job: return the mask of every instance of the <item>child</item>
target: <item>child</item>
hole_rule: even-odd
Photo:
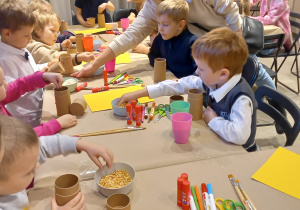
[[[156,12],[158,23],[158,27],[159,33],[154,40],[149,52],[148,56],[151,64],[153,67],[155,58],[165,58],[167,63],[167,67],[175,76],[179,78],[184,77],[189,75],[193,75],[197,67],[192,57],[191,52],[191,47],[197,37],[188,30],[187,25],[187,20],[189,9],[187,2],[183,0],[167,0],[160,3],[157,8]]]
[[[37,9],[48,12],[52,12],[53,10],[51,5],[48,1],[44,0],[31,0],[29,3],[29,5],[32,11],[39,10]]]
[[[54,59],[58,59],[59,55],[62,50],[71,46],[72,42],[68,39],[64,40],[61,44],[55,45],[58,35],[60,24],[61,22],[59,18],[56,13],[52,12],[49,13],[44,11],[39,10],[35,10],[33,13],[36,21],[32,35],[32,39],[29,43],[26,48],[32,55],[36,63],[40,64],[43,63],[52,61]],[[94,59],[94,55],[87,52],[79,54],[72,55],[73,65],[79,65],[83,61],[89,62]]]
[[[85,27],[91,27],[91,25],[86,19],[90,17],[95,17],[96,19],[96,24],[97,22],[97,14],[100,13],[104,13],[105,17],[105,22],[107,23],[112,22],[110,15],[107,13],[106,9],[107,9],[112,12],[113,10],[114,12],[115,8],[111,1],[107,0],[76,0],[75,3],[76,8],[77,6],[76,16],[79,23]]]
[[[101,169],[102,167],[99,157],[103,158],[107,166],[111,167],[113,156],[112,152],[108,149],[100,145],[74,137],[65,136],[58,134],[52,136],[42,137],[38,138],[32,128],[28,125],[15,118],[7,116],[0,116],[0,138],[5,142],[5,149],[3,158],[0,164],[0,209],[23,209],[28,208],[29,204],[28,198],[25,189],[31,181],[35,174],[39,164],[45,163],[47,157],[50,158],[62,154],[65,156],[72,153],[78,153],[82,151],[85,151],[94,163]],[[83,209],[85,204],[83,194],[79,193],[76,197],[64,206],[60,207],[62,209]],[[57,209],[57,205],[55,199],[52,200],[52,209]]]
[[[189,89],[198,89],[207,93],[208,99],[208,106],[203,114],[203,118],[210,128],[224,139],[229,142],[243,146],[248,151],[252,151],[256,150],[256,145],[254,139],[256,131],[256,115],[257,103],[252,90],[248,84],[241,76],[242,69],[248,57],[248,48],[242,36],[226,27],[215,29],[201,37],[192,45],[192,54],[198,67],[196,73],[199,77],[193,76],[189,76],[178,80],[178,82],[169,80],[161,82],[155,85],[151,85],[142,90],[125,94],[119,100],[118,105],[144,96],[148,96],[153,98],[165,95],[178,95],[187,93]]]
[[[4,80],[4,74],[0,66],[0,110],[1,114],[11,116],[9,112],[5,107],[5,105],[14,101],[21,97],[24,93],[36,90],[38,88],[43,88],[44,86],[49,84],[49,82],[53,82],[56,87],[59,88],[64,80],[61,75],[57,73],[50,73],[38,71],[31,75],[26,76],[18,79],[8,84]],[[63,128],[67,128],[76,125],[77,121],[76,117],[69,114],[59,117],[56,121],[56,118],[46,123],[42,123],[41,125],[34,128],[34,129],[38,136],[52,135],[58,132]]]

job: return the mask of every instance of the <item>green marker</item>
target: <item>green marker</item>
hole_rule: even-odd
[[[197,209],[198,210],[200,210],[196,195],[195,191],[194,186],[191,186],[191,189],[192,195],[194,199],[195,205]]]

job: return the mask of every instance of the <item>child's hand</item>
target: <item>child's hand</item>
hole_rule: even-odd
[[[149,96],[149,94],[147,88],[144,88],[144,89],[133,92],[123,94],[118,101],[119,102],[115,105],[118,106],[119,106],[123,104],[123,103],[130,102],[133,100],[135,100],[139,98]]]
[[[88,140],[79,139],[76,144],[76,147],[78,151],[85,151],[93,162],[101,169],[103,167],[99,159],[99,157],[102,157],[106,163],[106,165],[110,168],[114,158],[113,153],[107,148],[103,146],[87,141]]]
[[[84,27],[88,27],[88,28],[92,27],[91,23],[87,21],[86,20],[83,24]]]
[[[44,67],[39,71],[43,72],[47,72],[48,71],[48,67]],[[49,64],[48,65],[49,67]]]
[[[58,118],[57,119],[57,120],[61,126],[62,130],[64,128],[68,128],[73,126],[77,124],[77,120],[76,116],[70,114],[66,114]]]
[[[64,80],[63,79],[62,75],[58,73],[54,73],[46,72],[44,73],[43,73],[42,77],[45,82],[49,82],[54,84],[56,88],[60,88]]]
[[[69,39],[72,43],[75,43],[76,41],[76,37],[74,36],[70,36]]]
[[[206,110],[203,112],[203,120],[208,124],[213,118],[217,117],[217,116],[216,112],[212,109],[210,108],[212,107],[207,106]]]
[[[84,62],[89,62],[93,61],[95,57],[94,57],[93,53],[87,52],[83,52],[85,53],[78,54],[77,59],[79,62],[86,61]]]
[[[67,39],[63,41],[62,44],[62,48],[68,48],[72,46],[72,44],[71,40]]]
[[[52,198],[51,203],[51,209],[54,210],[70,210],[74,209],[79,210],[84,210],[85,208],[85,199],[83,194],[81,193],[83,192],[79,192],[73,199],[63,206],[58,206],[54,195]]]
[[[103,4],[99,5],[98,9],[98,13],[102,13],[106,8],[106,4],[108,3],[101,3]]]

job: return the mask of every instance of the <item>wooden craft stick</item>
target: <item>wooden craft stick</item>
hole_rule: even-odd
[[[98,34],[98,36],[103,42],[107,42],[103,37]]]
[[[103,135],[116,133],[127,132],[133,131],[146,129],[146,127],[140,127],[126,128],[126,127],[124,128],[108,130],[103,131],[95,132],[80,134],[72,135],[78,137],[83,137],[99,135]]]

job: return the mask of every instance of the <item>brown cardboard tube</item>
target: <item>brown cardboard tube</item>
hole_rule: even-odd
[[[190,89],[188,93],[188,101],[190,104],[190,108],[189,112],[193,117],[193,121],[202,119],[203,105],[203,94],[201,90],[197,89]]]
[[[48,68],[48,70],[46,71],[51,72],[59,73],[63,74],[65,71],[65,70],[62,64],[58,61],[54,63]]]
[[[172,95],[174,96],[170,96],[170,104],[175,101],[184,101],[184,97],[180,95]]]
[[[64,174],[56,179],[55,182],[55,193],[60,195],[63,196],[68,196],[73,194],[78,191],[80,187],[79,184],[79,179],[76,175],[72,174]]]
[[[95,19],[97,18],[93,17],[89,17],[88,19],[87,17],[87,21],[91,23],[91,27],[94,28],[95,26]]]
[[[127,195],[121,194],[112,194],[107,200],[107,210],[130,210],[131,208],[130,199]]]
[[[72,46],[72,47],[67,48],[67,53],[70,54],[76,54],[77,52],[77,48]]]
[[[60,61],[65,70],[64,74],[69,74],[73,73],[74,69],[73,68],[72,58],[70,54],[66,53],[62,54],[61,54],[59,58]]]
[[[70,106],[70,112],[72,115],[81,116],[83,115],[85,110],[86,110],[87,106],[87,104],[85,100],[80,98],[78,98],[73,101],[73,102]]]
[[[101,28],[105,28],[105,18],[104,14],[100,13],[99,12],[97,18],[98,16],[98,27]]]
[[[59,30],[61,35],[62,34],[63,34],[64,31],[68,31],[69,27],[68,29],[68,23],[65,21],[61,21],[61,24]]]
[[[76,39],[76,43],[77,51],[80,52],[84,52],[84,49],[82,39],[84,36],[84,34],[80,33],[75,35]]]
[[[80,189],[78,189],[78,191],[70,195],[64,196],[60,195],[56,193],[55,194],[55,198],[58,205],[59,206],[63,206],[73,199],[80,191]]]
[[[164,58],[156,58],[154,62],[154,82],[160,82],[166,80],[166,59]]]
[[[57,110],[57,116],[61,116],[66,114],[70,114],[70,103],[71,105],[70,93],[68,87],[62,86],[61,88],[57,89],[54,90],[55,101]]]

